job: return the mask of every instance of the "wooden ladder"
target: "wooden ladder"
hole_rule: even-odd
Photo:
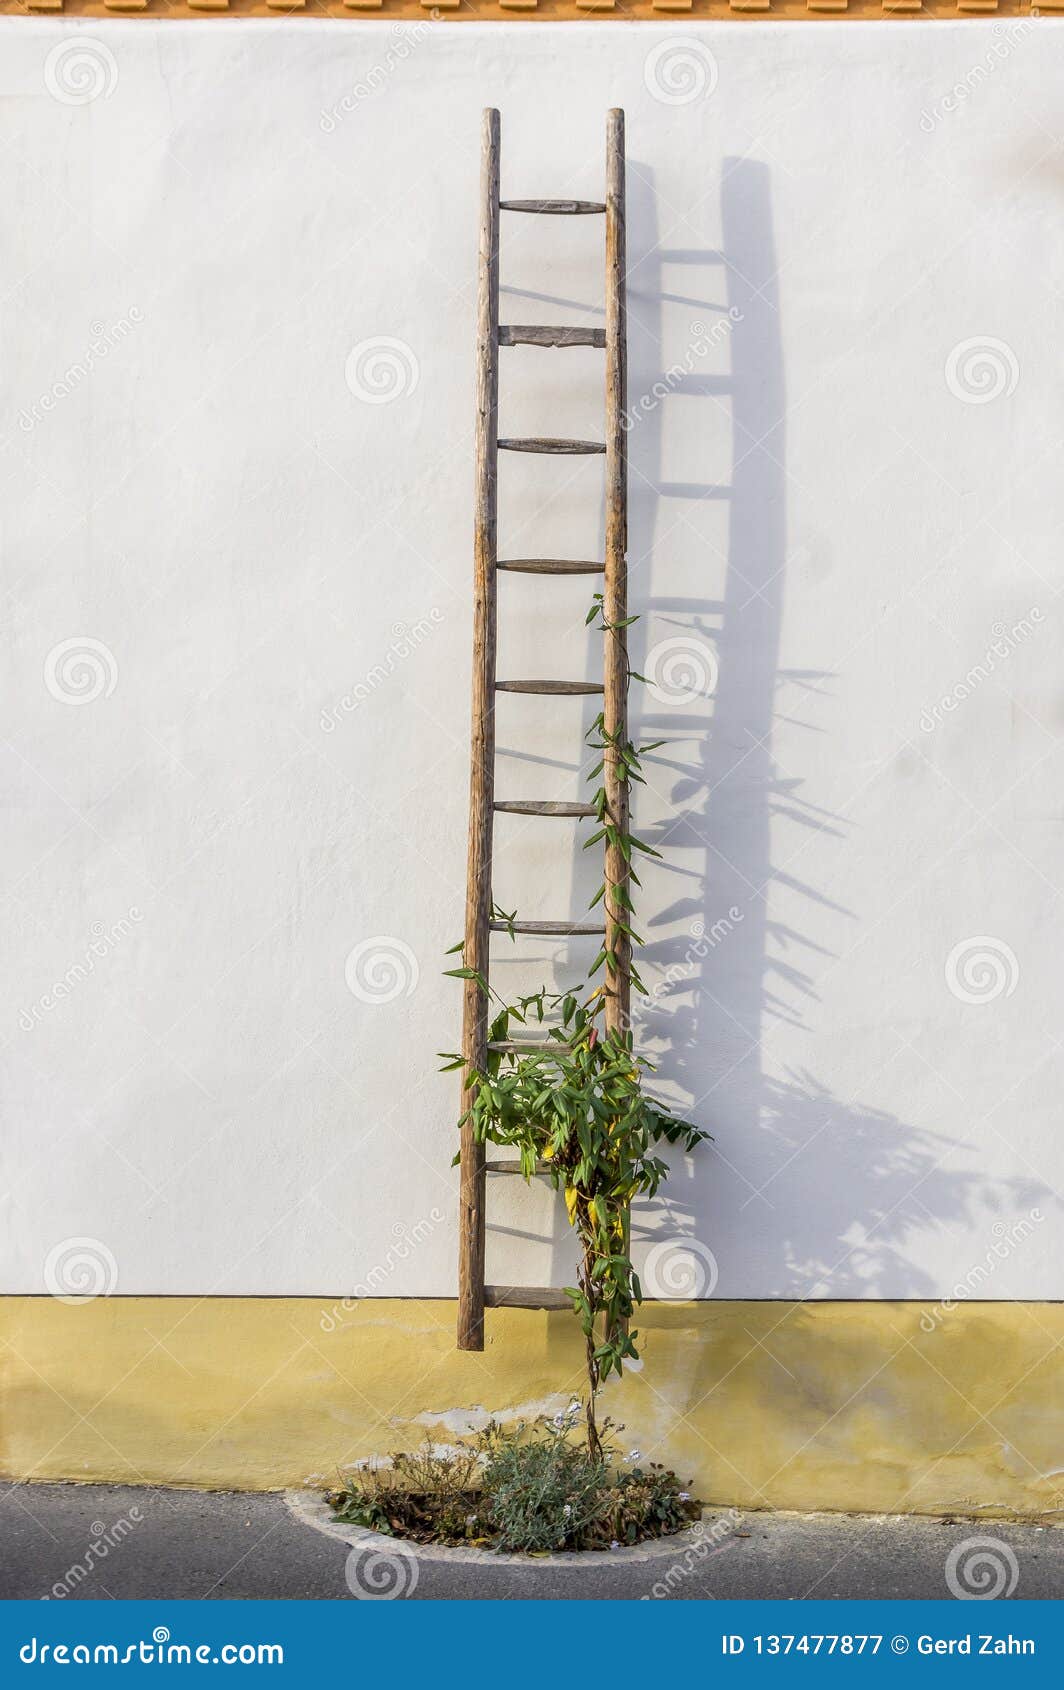
[[[615,959],[605,1010],[607,1028],[628,1029],[630,1001],[630,944],[615,889],[627,891],[628,869],[620,847],[606,844],[604,925],[576,921],[494,921],[491,882],[494,812],[499,811],[544,817],[593,815],[587,803],[495,802],[495,696],[498,691],[545,695],[603,695],[604,780],[607,809],[621,834],[627,832],[627,785],[611,745],[627,741],[627,547],[625,187],[624,112],[615,108],[607,114],[606,201],[500,199],[500,112],[490,108],[483,113],[476,364],[474,585],[470,807],[464,965],[489,981],[492,932],[559,936],[598,934]],[[602,215],[605,221],[605,329],[499,325],[499,236],[502,211],[542,215]],[[592,562],[532,558],[500,560],[497,554],[497,475],[499,450],[552,454],[604,454],[606,493],[604,559]],[[497,578],[500,571],[560,576],[603,575],[604,670],[602,682],[497,679]],[[593,346],[605,351],[605,427],[603,442],[498,437],[498,348],[518,345],[549,347]],[[484,1286],[486,1174],[519,1172],[519,1163],[488,1163],[468,1121],[461,1133],[458,1347],[467,1350],[483,1349],[485,1306],[570,1307],[561,1292]],[[467,1064],[482,1070],[487,1056],[488,1004],[474,979],[464,980],[462,1052]]]

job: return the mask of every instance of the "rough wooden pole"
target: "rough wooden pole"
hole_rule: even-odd
[[[605,637],[603,714],[606,740],[627,740],[628,655],[625,622],[627,615],[627,463],[625,417],[627,398],[625,161],[624,111],[612,108],[607,119],[606,196],[606,377],[605,413],[606,485],[604,604]],[[631,947],[627,934],[617,924],[618,919],[629,925],[628,912],[616,894],[628,891],[628,863],[620,847],[607,843],[605,857],[606,950],[615,959],[607,971],[608,996],[605,1014],[607,1028],[626,1032],[630,1023]],[[609,816],[615,827],[625,833],[628,823],[628,787],[622,779],[616,752],[607,747],[604,756],[604,782]]]
[[[489,963],[495,739],[494,694],[496,660],[497,446],[500,177],[500,119],[498,110],[488,108],[483,113],[476,358],[474,581],[470,796],[467,883],[463,962],[487,980]],[[468,1123],[462,1128],[460,1156],[458,1348],[465,1350],[484,1349],[485,1193],[485,1152]],[[475,981],[464,981],[462,1051],[467,1062],[482,1069],[486,1058],[487,1003]],[[470,1100],[463,1093],[463,1110]]]

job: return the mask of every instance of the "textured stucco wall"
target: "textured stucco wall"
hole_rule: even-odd
[[[691,28],[678,78],[664,27],[481,29],[104,24],[0,23],[0,481],[3,719],[0,1283],[9,1293],[90,1287],[128,1293],[445,1296],[454,1292],[453,1079],[435,1075],[433,1052],[454,1042],[459,997],[438,971],[461,923],[467,750],[472,319],[479,109],[501,107],[508,194],[599,193],[606,107],[623,103],[629,123],[634,657],[656,683],[633,700],[647,735],[662,737],[639,818],[665,859],[643,875],[650,986],[640,1035],[660,1047],[662,1082],[717,1138],[636,1227],[637,1249],[688,1237],[693,1247],[655,1258],[663,1292],[748,1297],[1060,1296],[1059,882],[1062,857],[1060,369],[1064,228],[1055,144],[1064,35],[1056,25]],[[600,230],[594,220],[506,220],[503,315],[517,321],[600,321]],[[503,464],[502,549],[593,556],[600,544],[598,465],[534,460]],[[502,673],[592,675],[598,654],[582,625],[587,583],[503,582]],[[594,435],[600,414],[600,355],[517,351],[506,357],[502,404],[508,431]],[[508,821],[499,828],[496,894],[531,917],[579,912],[594,878],[565,825]],[[581,710],[572,701],[503,702],[500,796],[575,797]],[[492,1193],[490,1279],[566,1283],[572,1251],[547,1194]],[[566,974],[566,952],[540,945],[500,968],[500,983]],[[73,38],[91,63],[79,82],[64,56]],[[376,365],[351,352],[384,339]]]
[[[455,1352],[453,1302],[381,1300],[345,1312],[309,1299],[101,1299],[76,1309],[49,1299],[7,1298],[0,1305],[0,1368],[5,1410],[0,1429],[0,1473],[40,1480],[57,1478],[251,1489],[334,1482],[339,1467],[429,1438],[447,1444],[493,1416],[507,1422],[566,1406],[583,1373],[579,1333],[568,1314],[490,1311],[484,1354]],[[1064,1315],[1059,1305],[970,1304],[952,1311],[909,1303],[702,1303],[645,1309],[640,1320],[645,1365],[606,1389],[605,1406],[624,1427],[621,1443],[692,1478],[706,1501],[747,1507],[1061,1517],[1060,1345],[1064,1342]]]

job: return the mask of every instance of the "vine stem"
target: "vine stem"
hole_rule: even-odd
[[[597,1425],[596,1399],[600,1381],[600,1371],[596,1355],[595,1322],[598,1311],[597,1291],[593,1275],[595,1256],[591,1234],[586,1228],[582,1228],[583,1259],[581,1273],[581,1288],[587,1301],[589,1313],[589,1329],[585,1337],[585,1350],[588,1381],[588,1398],[586,1412],[586,1438],[589,1457],[594,1461],[602,1458],[602,1445]]]

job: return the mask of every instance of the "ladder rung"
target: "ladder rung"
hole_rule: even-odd
[[[605,203],[570,199],[499,200],[501,210],[539,214],[573,215],[602,214],[606,209]]]
[[[585,923],[562,921],[518,921],[511,922],[494,920],[490,923],[492,932],[511,932],[517,934],[562,936],[583,935],[605,936],[605,926]]]
[[[549,695],[585,695],[602,693],[604,689],[602,683],[538,680],[526,680],[524,681],[496,681],[495,686],[497,691],[526,694]]]
[[[525,1053],[548,1052],[554,1050],[568,1051],[572,1048],[570,1041],[554,1040],[525,1041],[510,1040],[488,1041],[488,1050],[503,1053]]]
[[[520,1160],[504,1160],[485,1162],[485,1172],[494,1174],[515,1175],[520,1175],[522,1171]],[[550,1163],[542,1161],[537,1161],[535,1172],[537,1177],[546,1175],[550,1173]]]
[[[541,559],[519,559],[496,562],[497,570],[538,574],[581,575],[604,572],[605,564],[596,562]]]
[[[605,443],[556,438],[531,437],[499,439],[497,443],[499,450],[552,455],[583,455],[604,454],[606,450]]]
[[[561,347],[582,346],[605,348],[605,330],[596,328],[520,325],[500,326],[499,333],[499,346],[534,345],[548,347]]]
[[[546,802],[530,801],[496,801],[493,808],[498,812],[526,815],[572,817],[594,817],[597,813],[594,805],[575,802]]]
[[[562,1291],[549,1288],[486,1286],[484,1288],[484,1303],[487,1308],[514,1307],[535,1310],[572,1310],[571,1300]]]

